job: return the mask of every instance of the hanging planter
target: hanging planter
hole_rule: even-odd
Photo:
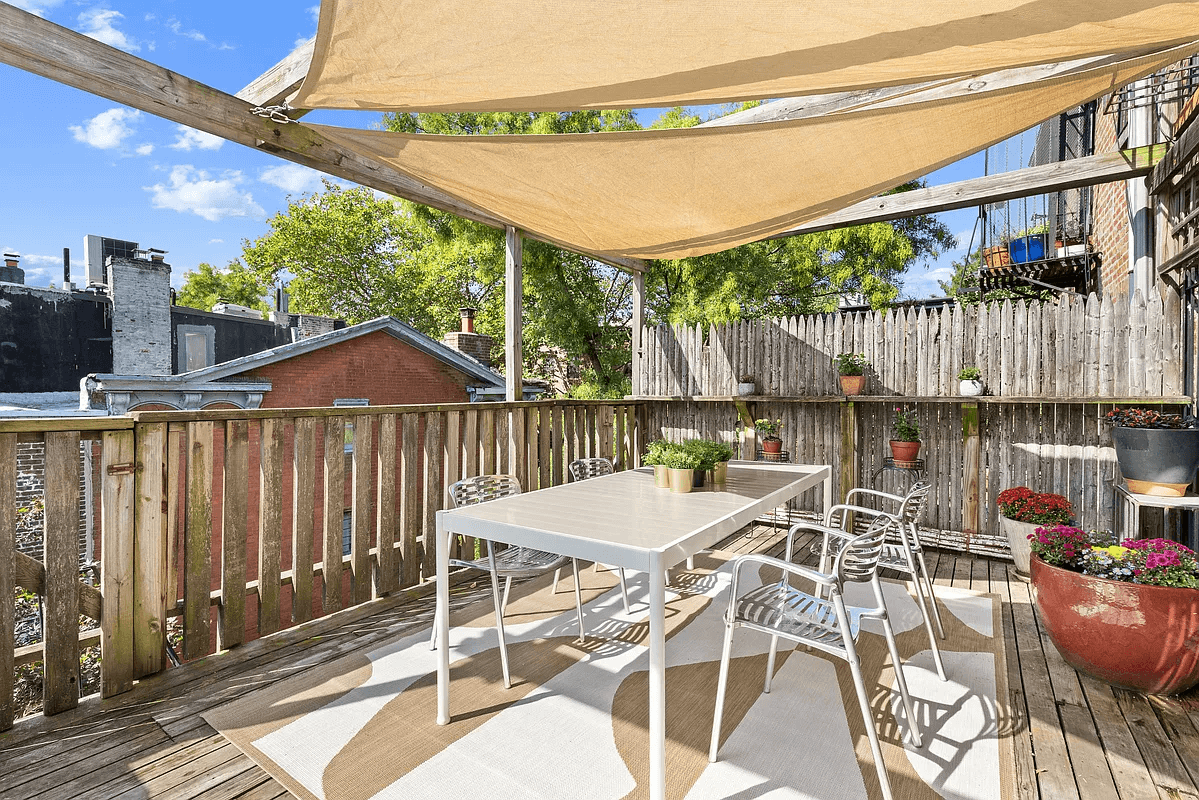
[[[1160,496],[1184,496],[1199,467],[1199,428],[1194,427],[1195,419],[1175,414],[1164,414],[1155,410],[1131,409],[1115,409],[1106,415],[1106,421],[1112,424],[1112,436],[1121,473],[1132,493]]]

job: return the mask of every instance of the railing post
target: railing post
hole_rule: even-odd
[[[839,475],[839,502],[844,502],[849,491],[858,485],[859,474],[858,431],[856,408],[854,401],[844,401],[841,408],[841,441]]]
[[[14,512],[16,505],[17,445],[16,434],[3,432],[0,436],[0,509],[7,509],[7,513],[0,514],[0,598],[5,598],[5,602],[0,603],[0,731],[11,729],[14,719],[14,623],[15,611],[14,604],[7,599],[14,597],[16,585],[15,578],[16,567],[15,522]]]
[[[102,584],[103,597],[101,653],[102,657],[101,696],[108,697],[130,690],[133,684],[134,664],[134,572],[135,444],[133,431],[104,432],[102,438],[101,465],[101,500]]]
[[[136,468],[134,522],[134,579],[133,678],[138,679],[162,671],[164,658],[166,601],[168,596],[167,587],[167,540],[168,520],[167,483],[168,478],[167,449],[167,425],[163,423],[135,425]]]
[[[79,451],[80,437],[78,431],[45,433],[45,506],[43,536],[45,574],[44,593],[44,661],[43,713],[48,716],[75,708],[79,701],[80,654],[78,616],[80,592],[78,578]]]
[[[977,403],[963,403],[962,408],[963,441],[964,459],[962,523],[963,531],[968,538],[978,533],[980,525],[980,464],[981,450],[979,418],[979,408]]]

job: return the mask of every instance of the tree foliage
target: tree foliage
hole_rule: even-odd
[[[358,322],[384,314],[395,315],[435,338],[456,327],[460,306],[476,307],[476,329],[503,341],[504,232],[429,208],[326,182],[323,191],[291,201],[287,210],[268,220],[269,233],[243,246],[245,263],[263,283],[289,276],[294,309]],[[882,223],[751,244],[701,257],[648,263],[646,313],[651,322],[706,324],[744,318],[835,309],[840,295],[859,294],[878,307],[898,297],[902,272],[917,260],[953,245],[948,228],[929,216],[895,223]],[[585,256],[527,239],[524,248],[525,356],[527,369],[547,372],[563,360],[582,364],[588,377],[586,392],[601,394],[624,390],[630,358],[631,277]],[[562,113],[386,114],[384,126],[397,132],[466,135],[596,133],[640,128],[630,111],[585,111]],[[666,112],[652,127],[689,127],[702,122],[697,112],[681,107]],[[756,102],[722,107],[709,118],[755,106]],[[896,190],[916,188],[915,181]]]
[[[183,285],[177,295],[176,301],[179,305],[210,311],[219,302],[223,301],[266,311],[268,307],[262,298],[269,293],[271,282],[265,282],[254,272],[235,259],[222,271],[207,263],[200,263],[195,271],[186,271]]]

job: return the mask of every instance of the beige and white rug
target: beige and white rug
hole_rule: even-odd
[[[507,628],[514,686],[503,690],[490,601],[479,602],[453,615],[451,638],[451,725],[436,726],[435,654],[429,650],[427,628],[370,651],[349,655],[207,712],[204,718],[298,797],[325,800],[414,800],[418,798],[633,798],[648,797],[647,666],[644,576],[630,577],[632,613],[625,616],[610,573],[583,573],[589,640],[577,645],[572,585],[552,595],[545,579],[514,587]],[[668,608],[667,736],[668,797],[689,800],[766,797],[835,800],[879,797],[879,789],[848,669],[844,662],[802,649],[782,651],[770,695],[761,694],[769,637],[740,629],[735,637],[720,762],[709,765],[707,755],[730,574],[725,559],[701,557],[694,572],[673,575]],[[917,606],[902,583],[884,585],[926,743],[919,750],[901,737],[899,701],[880,628],[862,635],[863,669],[895,797],[998,800],[1012,796],[1011,715],[1007,708],[999,597],[938,586],[948,638],[941,643],[949,682],[937,680]],[[742,588],[752,582],[775,577],[768,572],[743,575]]]

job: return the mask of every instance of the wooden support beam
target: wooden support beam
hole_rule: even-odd
[[[967,537],[979,533],[980,521],[980,494],[981,446],[979,420],[979,409],[977,403],[962,403],[962,429],[964,453],[963,498],[962,524],[963,530]]]
[[[847,401],[841,407],[841,447],[839,457],[840,462],[839,471],[839,482],[840,488],[837,503],[844,503],[848,492],[859,485],[858,423],[855,402]]]
[[[522,373],[523,357],[523,286],[522,247],[521,232],[510,226],[506,228],[505,247],[505,348],[506,400],[512,402],[523,400],[523,377]]]
[[[265,107],[287,103],[298,91],[308,71],[315,46],[315,36],[298,45],[294,50],[263,74],[239,91],[236,96],[254,105]],[[293,113],[288,113],[293,119],[307,113],[307,109],[298,109]]]
[[[641,377],[644,317],[644,275],[640,273],[634,273],[632,277],[632,312],[631,325],[632,331],[631,354],[631,391],[634,396],[638,396],[642,393],[641,388]]]
[[[870,198],[772,237],[776,239],[850,226],[936,213],[1017,198],[1146,176],[1165,154],[1166,144],[1124,150],[1033,167],[895,194]]]
[[[329,141],[318,130],[296,123],[283,124],[251,114],[252,103],[190,79],[0,1],[0,36],[4,41],[0,62],[217,136],[356,183],[494,227],[505,227],[505,222],[393,168]],[[644,270],[644,262],[639,259],[583,254],[630,272]],[[578,249],[528,231],[529,236],[570,250]],[[271,99],[268,88],[260,88],[256,99]]]

